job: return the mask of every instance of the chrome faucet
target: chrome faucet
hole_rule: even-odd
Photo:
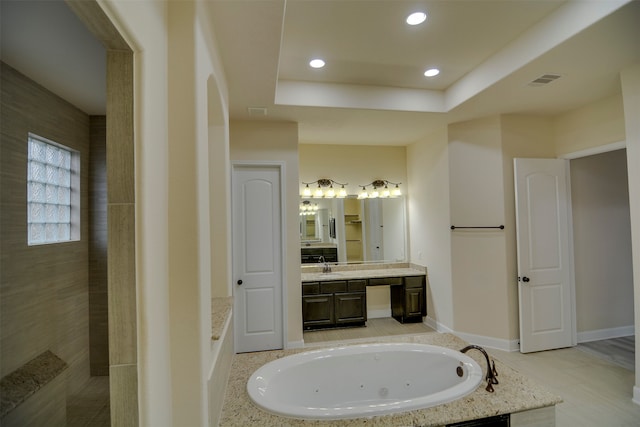
[[[460,350],[460,352],[465,353],[470,350],[473,349],[480,351],[484,355],[487,365],[487,373],[485,378],[487,382],[487,386],[485,390],[490,393],[494,392],[493,385],[498,384],[497,378],[498,374],[495,368],[495,361],[491,361],[494,363],[491,363],[489,357],[487,353],[482,347],[475,345],[470,345]]]
[[[331,273],[332,270],[328,263],[326,261],[324,257],[324,256],[321,255],[318,260],[319,262],[324,264],[322,272],[325,273]]]

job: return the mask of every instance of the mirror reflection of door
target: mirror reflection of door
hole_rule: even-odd
[[[301,205],[306,201],[308,206],[317,207],[312,215],[300,215],[300,229],[301,247],[312,245],[336,245],[338,254],[338,262],[343,263],[382,262],[406,262],[406,242],[405,197],[358,200],[354,195],[343,199],[301,199]]]

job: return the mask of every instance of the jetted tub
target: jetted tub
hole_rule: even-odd
[[[458,399],[472,393],[482,381],[482,372],[480,366],[468,356],[457,351],[433,345],[406,343],[383,343],[347,346],[310,351],[292,355],[267,363],[254,372],[247,383],[247,390],[252,401],[261,408],[276,415],[305,419],[342,419],[375,416],[431,407]]]

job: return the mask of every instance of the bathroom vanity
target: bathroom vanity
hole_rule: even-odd
[[[302,300],[303,328],[307,330],[314,329],[364,325],[367,319],[366,291],[369,286],[390,286],[391,316],[401,323],[421,322],[426,313],[426,275],[424,271],[411,268],[379,268],[377,269],[349,270],[327,273],[315,272],[302,274]]]

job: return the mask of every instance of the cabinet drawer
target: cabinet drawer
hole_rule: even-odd
[[[347,291],[347,281],[327,281],[325,282],[320,282],[320,293],[324,294],[328,293],[343,292]]]
[[[319,283],[317,282],[311,282],[307,283],[303,283],[302,286],[302,295],[312,295],[319,294]]]
[[[396,277],[394,278],[375,278],[369,279],[369,286],[390,285],[402,285],[403,283],[403,278],[401,277]]]
[[[348,291],[351,292],[364,292],[366,291],[367,281],[366,279],[359,279],[357,280],[349,280],[348,283]]]
[[[418,288],[422,287],[424,282],[425,278],[424,276],[407,276],[409,277],[405,277],[405,284],[406,288]]]

